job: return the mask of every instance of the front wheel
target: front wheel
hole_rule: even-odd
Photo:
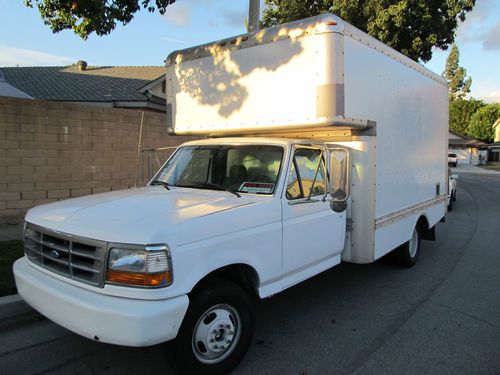
[[[415,265],[418,259],[421,243],[421,237],[418,228],[414,228],[411,239],[407,242],[402,245],[395,250],[396,260],[399,266],[405,267],[409,268]]]
[[[252,338],[255,324],[255,316],[252,302],[246,292],[233,282],[218,280],[212,280],[202,287],[190,297],[190,305],[177,337],[173,343],[167,346],[168,354],[172,363],[181,373],[190,374],[225,374],[235,367],[246,354]]]

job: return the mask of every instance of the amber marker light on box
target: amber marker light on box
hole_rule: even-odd
[[[172,284],[171,262],[169,250],[166,245],[155,245],[138,248],[129,245],[117,246],[110,249],[108,261],[108,269],[105,280],[109,283],[125,285],[149,287],[163,287]]]

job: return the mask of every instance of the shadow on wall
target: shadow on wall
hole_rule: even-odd
[[[286,28],[280,26],[264,30],[251,34],[247,34],[213,44],[209,44],[176,52],[170,57],[178,80],[181,91],[188,94],[199,103],[205,105],[215,106],[220,115],[227,118],[234,112],[241,108],[250,93],[242,82],[246,76],[259,69],[263,69],[267,71],[275,71],[281,66],[286,64],[303,51],[299,36],[312,33],[316,27],[308,22],[307,26],[301,21],[296,21]],[[279,55],[272,52],[275,48],[271,42],[278,40],[287,43],[287,48],[280,48]],[[254,45],[266,46],[257,54],[251,54]],[[244,53],[241,48],[245,48]]]

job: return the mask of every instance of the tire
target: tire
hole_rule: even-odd
[[[208,282],[190,297],[190,304],[176,339],[171,343],[167,343],[165,347],[169,361],[175,369],[184,374],[225,374],[232,370],[242,359],[246,353],[251,342],[255,326],[255,314],[253,304],[247,293],[237,285],[229,281],[215,279]]]
[[[453,194],[450,198],[450,199],[449,203],[447,207],[447,211],[449,212],[453,210],[453,201],[454,203]]]
[[[454,203],[456,200],[456,188],[453,193],[452,200]]]
[[[421,237],[420,232],[418,228],[414,228],[413,234],[411,239],[407,242],[402,245],[395,250],[396,262],[399,266],[407,268],[411,267],[415,265],[418,259],[420,251],[421,245]]]

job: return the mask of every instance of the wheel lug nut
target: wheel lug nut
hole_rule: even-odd
[[[226,328],[229,329],[232,327],[228,324],[227,326],[226,324]]]
[[[229,334],[232,335],[235,333],[233,331],[229,331]]]
[[[210,339],[210,343],[214,343],[216,341],[214,339]]]

